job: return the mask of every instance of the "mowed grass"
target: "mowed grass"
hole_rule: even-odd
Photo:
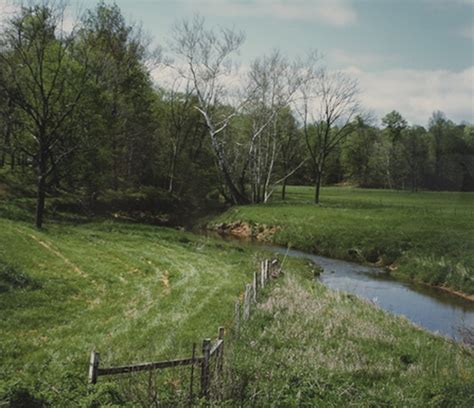
[[[236,406],[253,407],[267,406],[294,407],[472,407],[474,403],[474,355],[472,351],[416,328],[403,318],[393,316],[351,295],[326,289],[322,284],[300,274],[286,273],[282,279],[274,284],[266,297],[261,300],[231,351],[228,366],[227,396]],[[291,260],[286,270],[302,270]]]
[[[272,202],[262,205],[234,207],[213,221],[211,225],[241,221],[256,224],[275,225],[282,228],[272,238],[273,242],[280,245],[288,245],[310,252],[336,258],[375,263],[392,267],[394,274],[438,286],[445,286],[470,295],[474,294],[474,193],[436,192],[413,193],[397,191],[331,187],[322,189],[321,205],[313,205],[313,187],[294,187],[287,188],[287,201],[281,201],[276,194]]]
[[[259,250],[166,228],[106,221],[74,223],[49,221],[43,231],[33,229],[24,208],[6,199],[2,207],[9,218],[0,218],[0,404],[13,399],[30,407],[48,406],[58,407],[120,405],[151,406],[159,381],[161,399],[176,402],[171,394],[188,385],[178,383],[183,374],[159,372],[154,378],[143,375],[101,378],[97,386],[87,386],[88,354],[94,349],[101,353],[101,365],[105,366],[189,356],[193,341],[199,344],[204,337],[214,337],[219,325],[231,328],[234,302],[264,256]],[[405,320],[391,316],[352,296],[332,292],[313,280],[312,266],[301,260],[286,259],[284,276],[267,289],[256,312],[238,340],[228,338],[225,364],[230,380],[224,394],[229,406],[351,406],[472,406],[474,358],[470,350],[415,328]],[[230,214],[274,209],[290,214],[293,206],[311,211],[342,211],[348,192],[335,189],[333,201],[316,208],[310,202],[310,190],[305,192],[307,200],[294,196],[291,202],[232,209],[224,217]],[[370,192],[356,191],[364,202]],[[306,223],[291,218],[296,229]],[[354,195],[353,209],[362,206]],[[267,224],[276,224],[277,218],[270,218]],[[284,227],[278,234],[290,234]],[[438,212],[454,209],[446,206]],[[254,223],[263,223],[256,215]]]
[[[76,406],[77,400],[68,405],[67,401],[85,393],[90,350],[100,351],[102,366],[107,366],[190,356],[193,341],[200,345],[204,337],[215,337],[219,325],[230,326],[234,301],[258,264],[258,253],[226,243],[170,229],[111,222],[88,223],[79,225],[49,223],[44,231],[39,231],[22,222],[0,219],[0,398],[13,388],[24,387],[46,397],[55,406]]]

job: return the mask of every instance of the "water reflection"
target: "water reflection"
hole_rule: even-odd
[[[418,325],[424,327],[429,330],[457,340],[462,340],[462,336],[459,331],[460,327],[474,328],[474,303],[435,289],[398,281],[392,278],[379,268],[368,267],[344,261],[332,259],[314,255],[300,251],[266,246],[269,250],[290,256],[309,259],[321,266],[324,270],[320,277],[321,282],[330,288],[350,292],[373,302],[383,309],[397,315],[402,315]]]

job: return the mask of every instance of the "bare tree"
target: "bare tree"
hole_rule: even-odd
[[[230,29],[222,28],[216,32],[205,28],[203,18],[196,15],[192,21],[184,20],[173,25],[170,47],[176,58],[172,66],[180,76],[191,83],[197,100],[196,108],[201,114],[206,124],[220,173],[233,203],[240,204],[248,202],[244,192],[239,187],[232,172],[231,166],[225,151],[223,134],[232,119],[239,112],[240,104],[235,107],[235,101],[231,97],[231,88],[229,84],[235,71],[233,57],[238,51],[244,40],[244,34]]]
[[[304,143],[302,139],[302,135],[297,125],[295,117],[292,115],[291,110],[280,115],[279,127],[282,133],[282,138],[281,157],[280,162],[282,170],[282,178],[281,199],[286,200],[286,189],[289,177],[295,173],[306,161],[302,154],[304,150]]]
[[[73,33],[67,34],[62,30],[64,14],[64,7],[55,7],[46,2],[42,5],[22,8],[18,15],[10,20],[3,34],[0,52],[0,86],[20,113],[24,130],[16,144],[24,154],[30,157],[35,166],[37,177],[36,227],[42,228],[48,178],[60,164],[77,146],[72,140],[72,123],[71,118],[74,114],[85,90],[88,73],[88,64],[86,55],[82,51],[74,48]]]
[[[322,68],[315,77],[311,85],[303,88],[303,104],[299,107],[302,118],[305,138],[313,170],[315,182],[315,203],[320,204],[320,189],[327,156],[351,133],[351,122],[361,111],[360,105],[357,98],[359,90],[357,81],[340,72],[331,72]]]
[[[247,154],[242,172],[247,173],[251,190],[250,196],[252,202],[266,202],[272,194],[275,183],[275,170],[277,161],[281,154],[286,139],[285,134],[279,124],[281,113],[289,110],[292,103],[305,83],[307,78],[306,72],[300,62],[291,63],[281,55],[279,51],[274,51],[271,55],[256,59],[251,66],[247,88],[251,93],[246,111],[251,119],[250,133],[248,141]],[[284,180],[293,169],[286,169],[285,175],[278,182]]]

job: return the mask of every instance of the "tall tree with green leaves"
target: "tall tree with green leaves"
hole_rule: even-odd
[[[401,135],[401,141],[404,160],[406,164],[406,176],[412,192],[418,191],[423,179],[423,175],[427,172],[429,155],[429,142],[426,130],[420,126],[414,126],[404,130]]]
[[[63,30],[64,9],[45,2],[40,5],[22,7],[18,14],[9,20],[1,35],[0,52],[0,87],[2,92],[8,96],[20,116],[22,127],[21,137],[17,142],[17,147],[33,161],[37,179],[36,227],[41,228],[43,224],[46,194],[51,175],[79,145],[84,135],[74,117],[83,98],[90,72],[87,49],[74,47],[74,31],[67,33]]]
[[[89,154],[89,162],[95,163],[87,177],[91,194],[96,194],[100,189],[109,188],[116,190],[123,188],[132,188],[140,185],[153,184],[156,174],[154,173],[157,147],[156,136],[158,125],[156,113],[158,98],[153,88],[147,64],[148,55],[147,44],[140,30],[136,27],[127,23],[117,5],[108,5],[101,1],[94,10],[89,10],[85,15],[81,29],[78,34],[78,44],[90,50],[90,66],[94,75],[89,88],[90,105],[88,106],[89,130],[95,141]],[[94,176],[97,168],[102,169],[102,173],[95,176],[107,175],[107,179],[99,180]]]
[[[377,176],[378,170],[374,162],[374,157],[377,152],[377,147],[380,137],[379,130],[372,126],[360,116],[354,120],[354,129],[347,141],[342,147],[341,154],[342,165],[347,176],[351,181],[362,187],[367,187],[372,186],[377,183]]]
[[[407,122],[398,111],[393,111],[382,117],[382,123],[385,127],[385,132],[388,142],[388,148],[386,152],[386,180],[388,188],[395,188],[394,181],[401,178],[399,171],[402,166],[400,161],[401,157],[400,150],[399,152],[402,131],[407,127]]]

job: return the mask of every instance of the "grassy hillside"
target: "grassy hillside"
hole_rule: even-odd
[[[414,327],[402,318],[392,316],[350,295],[332,291],[300,274],[287,273],[282,280],[273,286],[267,298],[262,300],[233,348],[229,363],[228,399],[245,407],[266,406],[301,407],[473,407],[474,400],[474,353]],[[291,264],[286,269],[301,270],[297,265]]]
[[[89,352],[93,349],[99,350],[105,366],[190,355],[192,343],[215,335],[218,326],[229,323],[235,299],[258,261],[256,253],[220,242],[169,229],[109,222],[101,223],[49,225],[45,231],[40,232],[21,222],[0,219],[0,366],[0,397],[19,387],[33,389],[56,406],[68,406],[67,399],[85,394]]]
[[[322,192],[322,205],[312,205],[313,191],[312,187],[289,187],[286,202],[276,199],[271,203],[264,205],[234,207],[213,221],[211,225],[243,221],[252,225],[255,233],[259,233],[257,225],[279,226],[280,230],[270,238],[276,244],[287,245],[318,254],[339,258],[390,266],[396,275],[458,290],[470,295],[474,294],[474,193],[432,192],[412,193],[395,191],[342,188],[324,188]]]

